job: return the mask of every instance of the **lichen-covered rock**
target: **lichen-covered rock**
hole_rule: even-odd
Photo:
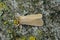
[[[0,0],[0,40],[60,40],[60,0]],[[22,16],[30,15],[31,13],[31,15],[34,14],[41,13],[43,16],[43,18],[42,18],[44,22],[44,25],[40,27],[28,25],[15,25],[19,23],[15,20],[15,14],[18,13]]]

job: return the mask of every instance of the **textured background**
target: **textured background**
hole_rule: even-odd
[[[0,40],[60,40],[60,0],[0,0]],[[36,14],[40,13],[43,14],[43,18],[42,18],[44,22],[44,25],[40,27],[33,26],[29,25],[23,25],[17,26],[13,25],[18,23],[17,22],[14,17],[14,15],[17,13],[21,14],[19,15],[24,15],[24,16],[32,14]]]

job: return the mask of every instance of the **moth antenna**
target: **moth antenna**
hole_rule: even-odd
[[[17,20],[20,16],[20,14],[19,13],[15,13],[15,17]]]

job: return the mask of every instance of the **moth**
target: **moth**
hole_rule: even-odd
[[[37,26],[42,26],[43,25],[42,14],[35,14],[24,16],[19,16],[21,15],[17,13],[15,16],[16,19],[18,20],[19,24],[23,25],[21,24],[25,25],[24,24],[28,25]]]

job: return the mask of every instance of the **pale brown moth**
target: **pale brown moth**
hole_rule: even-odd
[[[42,26],[43,25],[42,14],[34,14],[25,16],[21,16],[18,14],[16,14],[15,17],[19,22],[19,24],[23,24],[36,26]]]

